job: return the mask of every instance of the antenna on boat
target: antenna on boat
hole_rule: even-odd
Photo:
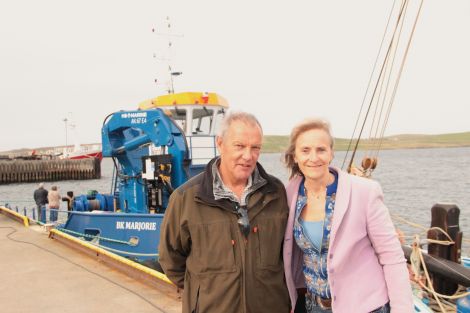
[[[66,117],[61,120],[64,122],[65,126],[65,148],[67,147],[68,143],[68,124],[67,124],[69,120],[68,121],[67,117]]]
[[[153,54],[153,57],[158,60],[167,62],[167,68],[169,77],[167,83],[167,90],[168,94],[174,94],[174,81],[173,77],[182,75],[182,72],[178,71],[174,71],[172,67],[172,58],[171,60],[173,42],[172,39],[175,38],[180,38],[184,36],[181,34],[173,34],[170,19],[167,15],[166,20],[166,28],[165,32],[157,32],[154,27],[151,31],[157,35],[166,37],[168,41],[167,50],[167,57],[157,57],[156,53]],[[156,77],[154,80],[157,85],[159,83]]]

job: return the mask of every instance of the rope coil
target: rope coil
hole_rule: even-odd
[[[433,296],[429,299],[435,302],[430,304],[430,308],[436,307],[441,312],[455,312],[456,308],[455,304],[448,301],[449,300],[456,300],[470,295],[470,292],[460,290],[458,289],[455,294],[450,296],[448,295],[441,294],[435,291],[423,256],[422,245],[431,243],[445,245],[451,245],[455,243],[451,238],[448,233],[441,228],[437,227],[431,227],[429,228],[416,223],[411,222],[395,214],[390,215],[394,220],[421,230],[423,231],[421,233],[411,236],[400,235],[400,239],[413,237],[413,243],[411,244],[412,250],[410,257],[410,269],[413,277],[412,280],[417,283],[422,290]],[[430,230],[435,230],[440,232],[449,240],[444,240],[424,239],[420,238],[420,234],[425,234]],[[443,267],[457,275],[463,276],[460,273],[451,268],[446,264],[434,259]]]

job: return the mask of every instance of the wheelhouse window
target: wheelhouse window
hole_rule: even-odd
[[[199,107],[176,107],[165,111],[166,114],[172,117],[181,128],[187,136],[202,135],[215,135],[217,132],[224,115],[225,111],[223,108],[217,107],[211,107],[201,106]]]
[[[203,108],[194,109],[193,112],[192,135],[209,135],[210,133],[213,121],[213,112],[215,112],[211,109],[207,109],[206,107],[201,107]]]
[[[165,110],[165,114],[173,118],[179,126],[184,132],[186,135],[187,131],[187,127],[186,118],[187,118],[186,109],[182,108],[174,108],[176,109],[171,109]]]

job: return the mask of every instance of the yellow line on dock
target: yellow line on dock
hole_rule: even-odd
[[[0,206],[0,213],[2,213],[12,218],[21,222],[22,221],[25,227],[29,227],[29,218],[12,210],[2,206]]]
[[[116,261],[124,264],[135,269],[169,284],[174,285],[164,274],[152,269],[137,263],[125,258],[93,245],[73,236],[67,234],[56,229],[51,229],[50,232],[51,234],[59,236],[67,240],[71,241],[95,252],[106,256]]]

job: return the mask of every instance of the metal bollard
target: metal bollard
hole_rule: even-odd
[[[36,208],[33,207],[32,212],[33,221],[34,220],[36,220]]]
[[[18,208],[18,206],[15,207],[17,213],[19,213]]]
[[[24,207],[23,212],[24,212],[24,216],[27,216],[27,209],[28,208]]]
[[[454,244],[447,246],[431,243],[428,246],[428,254],[432,256],[440,257],[453,262],[460,263],[461,261],[461,247],[463,235],[459,225],[460,210],[456,204],[448,203],[437,203],[432,207],[431,212],[432,214],[431,227],[439,227],[445,231],[451,238]],[[452,282],[441,275],[435,274],[432,278],[434,288],[437,292],[448,295],[454,294],[458,288],[457,284]],[[441,240],[447,240],[447,237],[442,233],[435,230],[429,230],[427,234],[428,239]]]

